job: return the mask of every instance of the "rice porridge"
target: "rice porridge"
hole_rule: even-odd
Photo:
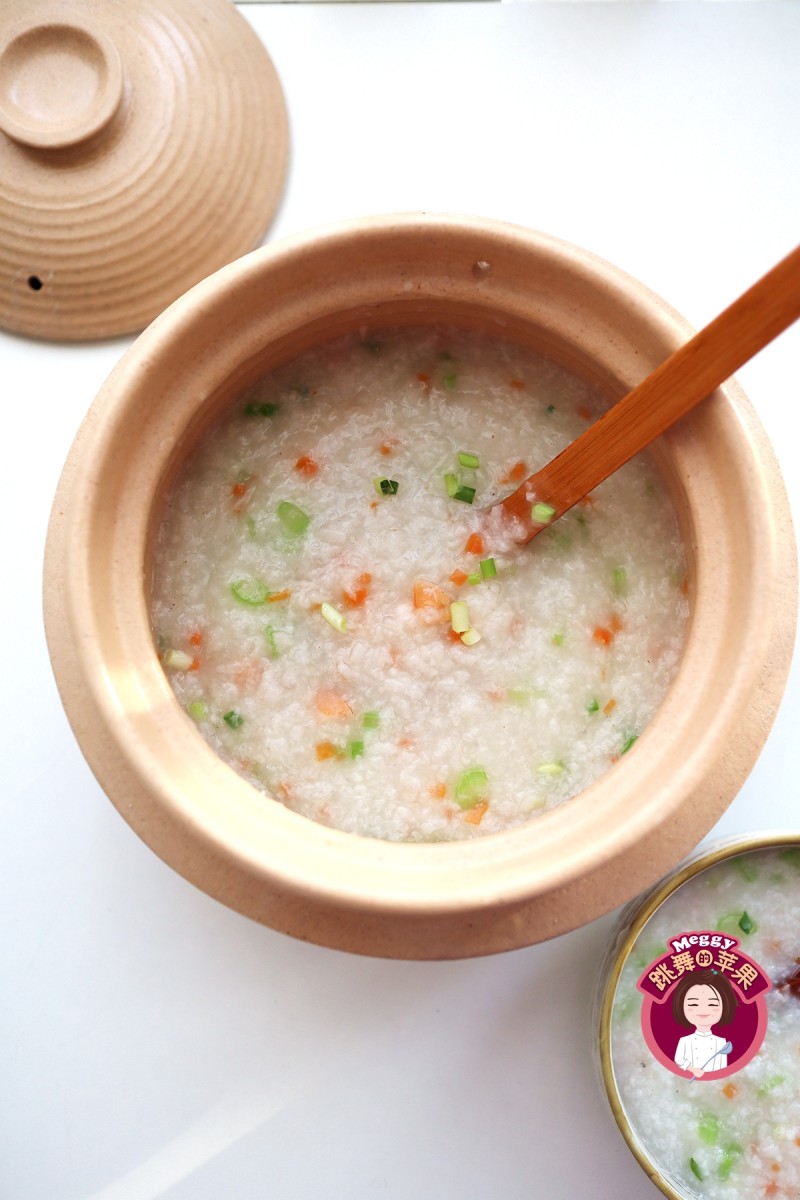
[[[532,352],[471,332],[434,328],[371,333],[339,339],[273,372],[248,391],[206,438],[167,496],[153,554],[152,621],[162,660],[178,699],[218,755],[257,786],[298,813],[346,831],[392,840],[458,839],[508,829],[574,796],[629,752],[659,705],[677,669],[688,611],[685,565],[674,513],[648,456],[639,456],[524,548],[494,538],[483,512],[578,435],[605,405],[585,383]]]
[[[645,925],[628,956],[616,988],[611,1023],[611,1056],[614,1078],[627,1119],[658,1170],[684,1196],[706,1200],[756,1200],[800,1197],[800,855],[800,845],[742,853],[697,873],[667,898]],[[636,981],[678,930],[719,930],[737,940],[741,951],[760,965],[772,984],[763,997],[767,1025],[759,1049],[739,1068],[726,1075],[696,1080],[669,1072],[649,1051],[641,1023],[642,1000]],[[728,1039],[724,1066],[734,1065],[737,1037],[731,1015],[719,1009],[720,1021],[712,1027],[718,1040]],[[730,960],[721,960],[713,974],[711,994],[732,979]],[[690,1039],[683,1038],[674,1057],[685,1066],[679,1047]],[[713,1061],[709,1070],[716,1073],[719,1063]]]

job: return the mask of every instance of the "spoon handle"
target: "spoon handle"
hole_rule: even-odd
[[[554,459],[496,506],[524,527],[518,541],[529,541],[544,527],[532,519],[531,506],[534,500],[552,507],[555,520],[705,398],[753,356],[800,317],[800,245],[712,321],[676,351],[651,374],[612,407]]]

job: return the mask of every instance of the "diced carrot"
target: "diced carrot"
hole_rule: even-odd
[[[622,631],[623,625],[619,616],[615,612],[610,619],[610,626],[613,633],[618,633]]]
[[[422,579],[415,581],[413,587],[413,602],[415,609],[420,610],[420,615],[424,615],[425,619],[434,621],[447,619],[449,614],[450,597],[444,590],[434,583]]]
[[[603,709],[603,713],[606,715],[610,715],[610,714],[616,706],[617,701],[613,698],[608,700]]]
[[[725,1085],[722,1089],[724,1095],[729,1099],[735,1098],[738,1093],[738,1087],[732,1082]]]
[[[680,589],[681,593],[685,596],[688,595],[689,589],[689,581],[688,574],[684,574],[682,578]]]
[[[378,508],[378,500],[374,500],[370,502],[370,508],[374,510]]]
[[[453,642],[458,644],[462,644],[461,639],[462,635],[454,630],[448,625],[447,634],[449,640]]]
[[[243,497],[247,491],[247,487],[245,483],[241,482],[237,482],[232,486],[231,491],[234,496],[239,497]]]
[[[394,444],[393,440],[386,440],[380,444],[380,453],[386,457],[394,453]]]
[[[522,481],[528,473],[527,465],[522,461],[517,461],[501,479],[500,482],[504,484],[513,482],[518,483]]]
[[[300,473],[310,478],[316,475],[319,470],[319,466],[315,459],[310,455],[303,455],[295,462],[295,469]]]
[[[609,646],[613,639],[613,635],[608,628],[597,626],[593,632],[593,637],[600,645]]]
[[[430,373],[422,372],[417,373],[417,380],[424,384],[429,384],[431,379]]]
[[[344,605],[353,608],[362,606],[368,597],[368,591],[366,587],[356,587],[342,592]]]
[[[338,749],[334,743],[327,741],[316,744],[316,757],[320,761],[336,757],[338,753]]]
[[[401,663],[403,658],[402,652],[396,647],[390,647],[389,653],[392,663],[395,667]]]
[[[446,783],[438,782],[429,789],[431,795],[437,799],[444,799],[446,796]]]
[[[192,662],[189,668],[190,671],[197,671],[200,667],[200,663],[199,659],[195,657]]]
[[[202,644],[202,634],[198,632],[194,632],[190,635],[189,640],[190,644],[194,646],[198,646]]]
[[[488,801],[482,800],[465,812],[464,817],[465,822],[475,825],[479,825],[488,808]]]
[[[778,1195],[779,1191],[777,1182],[771,1179],[765,1186],[763,1190],[763,1195],[766,1197]]]
[[[480,555],[484,553],[484,544],[482,536],[478,533],[470,534],[464,547],[465,553]]]
[[[351,707],[340,694],[330,689],[322,689],[315,694],[314,705],[318,714],[326,718],[342,718],[351,716],[353,711]]]
[[[454,570],[449,578],[451,582],[458,586],[464,585],[468,578],[468,574],[460,569]]]
[[[582,405],[577,408],[577,415],[583,419],[587,421],[591,420],[593,415],[590,409],[586,405]]]
[[[504,701],[505,697],[504,693],[500,691],[494,690],[489,690],[486,694],[488,698],[495,702],[500,702]]]
[[[284,799],[288,801],[291,797],[291,787],[286,781],[281,781],[278,785],[278,789],[281,793]]]
[[[525,388],[525,382],[517,378],[510,380],[510,386],[518,390],[521,390]]]
[[[254,692],[258,687],[262,679],[264,670],[264,660],[253,659],[238,667],[233,674],[233,681],[238,689],[243,692]]]
[[[274,603],[286,600],[291,597],[291,591],[287,589],[283,589],[272,593],[268,595],[267,599],[269,603]]]
[[[405,750],[413,748],[414,742],[410,738],[404,737],[398,740],[398,747]]]

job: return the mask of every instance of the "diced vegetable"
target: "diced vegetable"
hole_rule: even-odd
[[[596,698],[592,698],[586,705],[586,711],[591,714],[595,713],[599,711],[599,703]]]
[[[459,569],[455,569],[452,573],[449,580],[457,586],[460,586],[467,582],[469,577],[467,573]]]
[[[608,628],[597,626],[593,631],[593,639],[602,645],[606,646],[610,645],[613,640],[613,634]]]
[[[265,603],[269,595],[269,590],[262,581],[253,577],[244,577],[235,581],[231,585],[231,591],[235,598],[241,602],[253,606],[257,606]]]
[[[616,706],[616,701],[612,696],[606,703],[603,708],[604,715],[609,716]]]
[[[329,741],[325,741],[316,744],[315,750],[317,759],[321,761],[339,756],[340,752],[338,747],[333,743]]]
[[[623,566],[618,566],[613,569],[612,576],[612,588],[615,595],[622,598],[628,594],[628,584],[627,571]]]
[[[393,480],[383,477],[374,479],[374,486],[377,493],[382,496],[392,495],[397,494],[399,487],[398,481]]]
[[[702,1181],[703,1177],[702,1173],[695,1159],[692,1157],[689,1161],[689,1165],[692,1172],[698,1180]]]
[[[760,1096],[764,1096],[785,1082],[785,1075],[774,1075],[758,1088],[757,1093]]]
[[[331,689],[322,689],[315,694],[314,701],[314,706],[318,715],[328,718],[346,718],[352,716],[352,708],[342,695]]]
[[[732,1143],[724,1148],[722,1160],[718,1168],[717,1174],[719,1179],[725,1181],[729,1176],[732,1168],[738,1159],[742,1156],[743,1152],[742,1147],[735,1143]]]
[[[235,710],[231,710],[224,714],[223,719],[228,726],[232,729],[236,729],[242,726],[244,722],[243,716]]]
[[[463,634],[470,629],[470,621],[468,607],[466,601],[455,601],[450,604],[451,627],[457,633]]]
[[[481,583],[483,579],[483,577],[480,571],[476,572],[473,572],[468,575],[467,580],[470,585],[477,585]]]
[[[364,742],[361,740],[354,740],[349,743],[349,754],[351,758],[356,758],[364,755]]]
[[[293,537],[298,536],[305,532],[310,522],[310,516],[291,501],[281,501],[277,507],[277,515],[286,533]]]
[[[638,734],[632,734],[626,738],[620,751],[620,755],[626,754],[632,747],[638,739]]]
[[[554,634],[551,639],[551,643],[555,646],[559,647],[564,644],[565,636],[563,633],[559,632]]]
[[[757,930],[757,924],[749,915],[745,910],[740,917],[738,924],[739,928],[745,935],[749,935]]]
[[[728,912],[719,917],[714,928],[722,932],[729,933],[738,936],[740,932],[740,928],[739,923],[744,914],[740,912]]]
[[[552,414],[555,410],[555,406],[552,404],[548,404],[550,405],[547,405],[545,410],[548,414]]]
[[[563,762],[548,762],[540,764],[537,768],[537,773],[549,777],[555,777],[564,773],[566,768]]]
[[[479,565],[481,576],[485,579],[495,578],[497,575],[497,571],[495,562],[493,558],[489,558],[480,561]]]
[[[420,579],[413,584],[413,604],[416,609],[422,609],[441,610],[442,617],[445,616],[450,604],[450,597],[444,590],[437,585],[428,581]]]
[[[330,624],[333,628],[339,632],[345,632],[347,625],[346,619],[341,612],[328,602],[323,602],[320,608],[320,612],[324,620]]]
[[[453,472],[449,472],[444,475],[444,480],[448,496],[452,498],[454,497],[459,488],[459,482],[457,477]]]
[[[362,726],[366,729],[376,729],[380,727],[380,714],[376,711],[365,711],[362,716]]]
[[[541,525],[547,525],[551,523],[555,515],[555,508],[548,504],[541,502],[537,502],[533,504],[531,511],[532,519],[537,523]]]
[[[456,387],[457,377],[455,373],[449,373],[443,377],[443,383],[444,387],[450,390],[454,389]]]
[[[455,492],[453,494],[453,498],[469,504],[473,503],[476,492],[476,488],[464,485],[459,485]]]
[[[470,628],[461,634],[461,640],[464,645],[468,646],[472,646],[481,640],[481,636],[475,628]]]
[[[194,662],[195,661],[192,656],[183,651],[175,649],[169,649],[164,656],[164,664],[171,669],[181,671],[186,671],[191,670]]]
[[[459,451],[458,454],[458,463],[465,468],[476,469],[480,467],[480,459],[478,455],[469,452]]]
[[[478,532],[474,532],[469,535],[464,548],[465,553],[479,555],[484,552],[484,542],[482,537]]]
[[[204,701],[200,700],[191,701],[187,706],[187,711],[191,718],[198,723],[206,719],[207,715],[207,709]]]
[[[464,821],[473,825],[478,825],[487,811],[488,811],[489,805],[487,800],[481,800],[476,804],[465,812]]]
[[[280,590],[269,594],[267,598],[268,603],[277,603],[285,601],[291,597],[291,591],[288,589],[282,589]]]
[[[469,809],[488,798],[489,782],[487,773],[482,766],[473,766],[465,770],[458,778],[455,785],[455,798],[458,805],[463,809]]]
[[[276,403],[264,403],[260,404],[254,403],[248,403],[244,409],[244,415],[251,416],[274,417],[280,409],[280,405]]]
[[[707,1112],[701,1116],[698,1126],[698,1132],[702,1141],[709,1145],[715,1144],[717,1140],[719,1131],[719,1122],[716,1116]]]
[[[270,658],[274,660],[278,658],[280,653],[275,635],[276,631],[271,624],[267,624],[264,629],[264,633],[267,643]]]
[[[310,455],[303,455],[295,461],[295,469],[300,473],[310,478],[316,475],[319,470],[319,466],[315,459]]]

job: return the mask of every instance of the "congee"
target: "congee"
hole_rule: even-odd
[[[687,619],[686,566],[674,512],[651,460],[641,455],[524,548],[494,536],[484,510],[575,438],[606,407],[600,395],[561,367],[520,347],[471,332],[433,328],[359,334],[339,339],[281,367],[249,389],[205,438],[165,498],[154,551],[151,618],[162,661],[180,704],[218,754],[253,784],[298,813],[342,830],[390,840],[458,839],[509,829],[579,793],[634,747],[676,673]]]
[[[706,1200],[756,1200],[800,1197],[800,849],[800,845],[741,853],[699,872],[672,893],[645,924],[625,962],[615,992],[611,1021],[611,1059],[614,1081],[629,1124],[660,1174],[684,1196]],[[685,949],[674,944],[675,935],[687,931],[718,931],[722,939],[705,951],[709,978],[686,991],[675,1050],[666,1042],[666,1056],[678,1065],[675,1073],[654,1057],[645,1038],[641,992],[636,983],[663,954],[677,988],[688,961],[673,961]],[[756,1005],[755,995],[764,975],[769,984],[761,994],[767,1026],[759,1028],[742,1010]],[[727,1045],[728,1051],[703,1066],[705,1051],[692,1064],[691,1042],[706,1043],[712,1055]],[[725,1011],[724,992],[734,992],[734,1011]],[[710,1028],[701,1027],[707,1000]],[[699,940],[688,951],[698,957]]]

